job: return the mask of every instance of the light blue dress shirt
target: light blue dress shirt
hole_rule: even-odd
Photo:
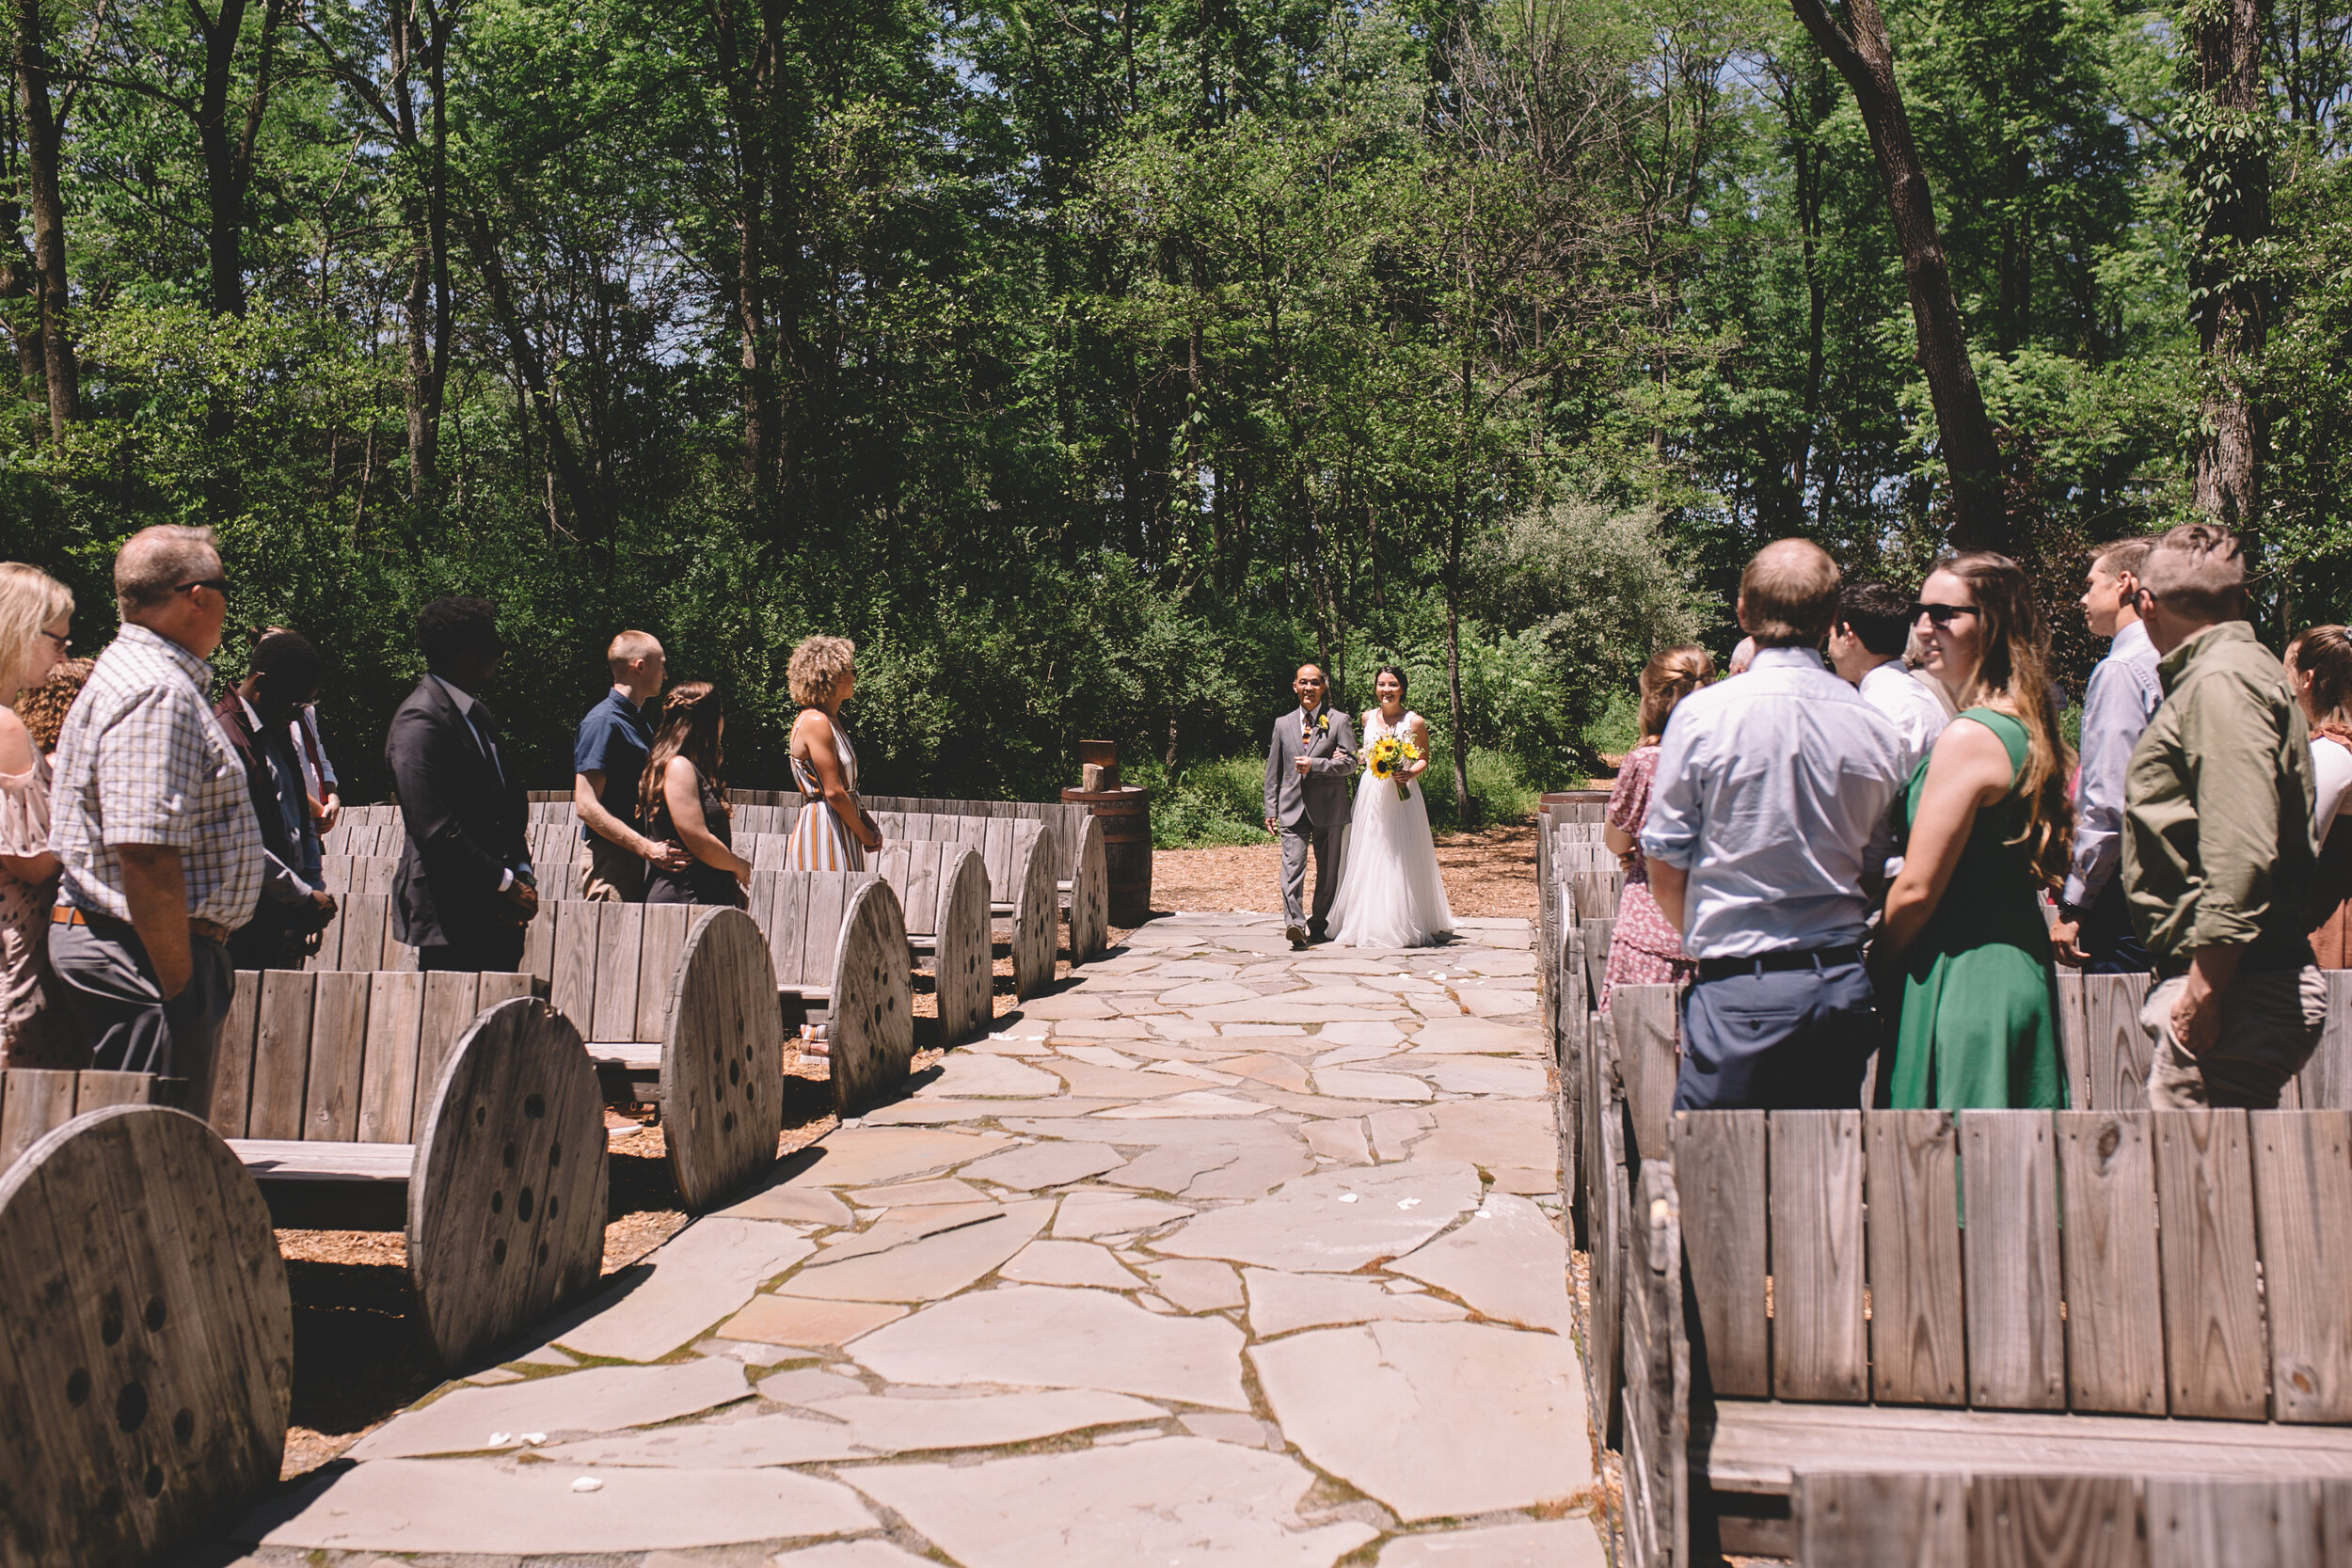
[[[2075,825],[2070,869],[2060,902],[2077,909],[2088,908],[2113,879],[2120,864],[2122,818],[2127,768],[2132,751],[2162,700],[2157,653],[2143,626],[2137,621],[2119,629],[2108,655],[2095,666],[2087,686],[2081,720]]]
[[[1894,845],[1896,805],[1906,782],[1903,743],[1893,725],[1810,649],[1761,649],[1749,672],[1692,693],[1675,708],[1663,737],[1650,809],[1641,838],[1645,856],[1687,871],[1685,950],[1697,958],[1732,958],[1852,945],[1862,940],[1867,924],[1866,867],[1874,880]]]

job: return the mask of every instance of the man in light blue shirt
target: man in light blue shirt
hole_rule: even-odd
[[[1685,697],[1667,724],[1642,843],[1658,903],[1698,967],[1681,1004],[1683,1053],[1674,1108],[1852,1108],[1879,1033],[1862,951],[1870,896],[1894,841],[1893,812],[1905,781],[1903,743],[1891,722],[1825,664],[1820,650],[1838,605],[1839,572],[1828,554],[1805,540],[1780,540],[1759,552],[1742,576],[1737,613],[1759,649],[1746,676]]]
[[[2152,540],[2139,537],[2108,545],[2092,560],[2081,601],[2090,631],[2112,639],[2111,652],[2095,666],[2087,687],[2081,719],[2075,824],[2070,872],[2059,897],[2059,921],[2050,929],[2057,958],[2092,974],[2145,973],[2153,968],[2150,955],[2132,931],[2119,872],[2125,781],[2131,752],[2162,699],[2157,652],[2136,610],[2136,596]]]

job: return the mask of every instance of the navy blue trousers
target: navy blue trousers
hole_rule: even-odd
[[[1859,1107],[1864,1072],[1881,1037],[1871,983],[1862,964],[1850,962],[1798,969],[1741,974],[1692,983],[1680,1001],[1682,1053],[1673,1109],[1843,1109]]]

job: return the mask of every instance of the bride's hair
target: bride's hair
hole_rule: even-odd
[[[1641,696],[1639,721],[1642,742],[1661,740],[1672,711],[1684,697],[1714,678],[1712,659],[1705,649],[1692,644],[1667,648],[1653,656],[1642,672],[1639,683]]]

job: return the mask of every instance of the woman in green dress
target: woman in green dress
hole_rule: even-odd
[[[2047,681],[2048,642],[2039,610],[2021,567],[1999,553],[1972,552],[1946,558],[1928,578],[1914,613],[1928,645],[1927,668],[1952,694],[1961,711],[1916,769],[1907,789],[1905,861],[1890,890],[1873,959],[1883,1003],[1900,978],[1900,1018],[1891,1069],[1881,1073],[1881,1101],[1897,1108],[2059,1108],[2067,1103],[2058,1051],[2052,951],[2036,894],[2066,873],[2072,814],[2065,788],[2071,765]]]

